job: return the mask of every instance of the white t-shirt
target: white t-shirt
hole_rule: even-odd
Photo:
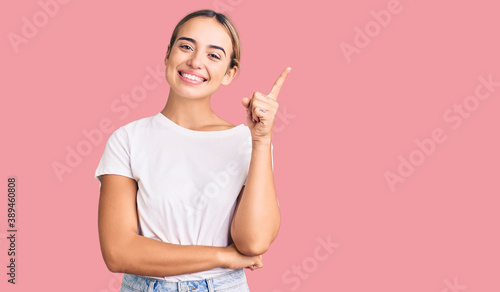
[[[251,133],[248,127],[242,124],[226,130],[214,131],[196,131],[185,128],[173,122],[161,113],[134,121],[119,128],[109,137],[102,157],[95,172],[95,178],[99,179],[102,174],[117,174],[132,178],[138,182],[137,200],[138,224],[138,234],[168,243],[184,245],[227,246],[233,242],[230,235],[230,229],[237,198],[242,187],[246,182],[249,169],[252,149]],[[219,267],[209,270],[195,273],[165,277],[151,277],[170,281],[198,280],[216,276],[232,270]]]

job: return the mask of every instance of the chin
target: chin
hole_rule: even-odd
[[[196,89],[190,90],[183,89],[177,90],[174,89],[174,91],[176,94],[176,95],[189,99],[199,99],[204,98],[208,96],[210,96],[215,92],[209,92],[197,90]]]

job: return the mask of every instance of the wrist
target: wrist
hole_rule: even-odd
[[[228,267],[227,254],[226,247],[219,247],[217,248],[216,249],[216,253],[215,251],[216,257],[217,265],[221,267],[226,268]]]
[[[256,146],[263,147],[269,146],[270,147],[272,141],[271,137],[264,137],[266,138],[253,139],[252,142],[252,146]]]

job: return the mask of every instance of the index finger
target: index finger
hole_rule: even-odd
[[[292,68],[290,66],[283,70],[283,71],[276,81],[273,86],[270,94],[267,95],[269,96],[275,100],[276,100],[282,86],[288,74],[291,70]]]

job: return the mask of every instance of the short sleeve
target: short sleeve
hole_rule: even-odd
[[[134,179],[131,167],[130,158],[130,142],[127,134],[124,128],[122,127],[113,132],[111,136],[108,139],[102,156],[95,172],[94,178],[101,180],[101,175],[108,174],[113,174],[122,175]]]
[[[274,166],[273,151],[273,145],[271,142],[271,152],[272,166],[273,174],[274,172]],[[246,185],[246,181],[247,181],[248,174],[247,173],[247,177],[246,177],[244,182],[243,185]]]

